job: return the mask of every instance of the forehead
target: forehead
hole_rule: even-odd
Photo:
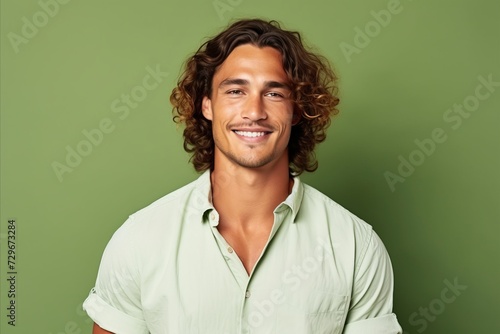
[[[216,71],[214,77],[214,83],[217,79],[224,80],[229,77],[237,75],[263,76],[272,77],[275,79],[286,80],[287,76],[283,67],[282,56],[281,52],[271,47],[260,47],[250,44],[245,44],[235,48],[229,55]]]

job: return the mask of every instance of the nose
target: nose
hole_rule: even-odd
[[[252,121],[256,121],[268,118],[265,108],[262,97],[258,94],[252,94],[248,95],[243,107],[241,113],[242,118]]]

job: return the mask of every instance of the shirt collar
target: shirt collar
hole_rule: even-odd
[[[290,194],[273,212],[280,212],[286,209],[286,206],[292,210],[292,222],[294,223],[302,202],[304,190],[304,186],[299,177],[295,176],[293,179],[294,183]]]
[[[217,214],[212,202],[211,180],[209,169],[199,176],[199,177],[196,181],[197,196],[196,197],[197,205],[200,209],[200,214],[203,216],[210,211],[214,211],[215,214]],[[292,210],[292,222],[295,222],[296,215],[297,215],[303,198],[304,186],[299,177],[295,176],[293,179],[294,183],[290,194],[282,203],[278,205],[274,211],[276,213],[282,212],[288,208]]]
[[[199,208],[202,215],[208,211],[214,209],[212,202],[211,184],[210,177],[210,172],[211,171],[207,170],[199,176],[195,183],[195,187],[197,191],[196,195],[197,207]]]

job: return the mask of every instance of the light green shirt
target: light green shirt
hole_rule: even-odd
[[[104,252],[95,286],[83,305],[90,317],[105,330],[122,334],[158,333],[179,334],[258,334],[262,333],[293,334],[396,334],[402,331],[392,310],[393,276],[390,260],[382,243],[370,226],[315,189],[300,182],[296,177],[292,192],[274,211],[274,224],[268,241],[252,272],[249,276],[238,256],[217,230],[219,215],[211,203],[210,173],[205,171],[197,180],[166,196],[134,214],[116,231]]]

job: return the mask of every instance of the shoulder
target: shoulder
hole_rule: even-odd
[[[139,248],[146,249],[153,245],[157,242],[162,243],[175,235],[183,228],[182,223],[189,220],[185,217],[201,219],[203,212],[206,208],[208,201],[208,194],[203,194],[203,179],[201,177],[196,180],[174,191],[169,193],[136,212],[131,214],[128,218],[116,231],[111,238],[110,245],[117,244],[130,248]]]
[[[303,196],[300,208],[296,218],[296,225],[302,225],[301,231],[313,237],[313,240],[320,239],[330,247],[337,266],[342,267],[346,275],[346,281],[363,277],[363,273],[370,272],[376,272],[378,268],[387,268],[389,263],[385,247],[371,225],[323,193],[308,185],[303,184]]]
[[[158,215],[159,213],[163,213],[173,209],[177,211],[182,207],[192,205],[191,201],[193,198],[193,193],[196,193],[200,181],[199,179],[189,183],[184,186],[173,191],[167,194],[160,198],[143,208],[130,215],[130,217],[136,220],[140,220],[154,216]]]
[[[303,183],[304,193],[300,211],[304,210],[306,214],[311,214],[328,224],[333,230],[338,232],[341,231],[349,232],[361,238],[369,238],[373,231],[372,226],[356,215],[317,189],[307,184]]]
[[[328,236],[328,240],[333,250],[345,260],[355,267],[359,266],[367,254],[375,254],[386,251],[382,242],[373,229],[371,225],[320,191],[304,183],[303,199],[297,218],[297,222],[308,222],[304,226],[308,226],[306,229],[317,235]]]

